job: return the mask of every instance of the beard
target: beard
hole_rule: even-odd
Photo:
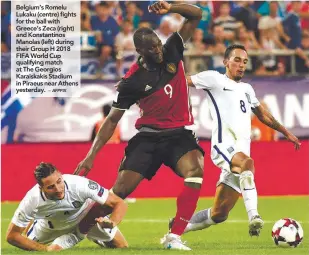
[[[238,82],[239,81],[242,79],[242,76],[236,75],[238,76],[235,76],[234,80]]]

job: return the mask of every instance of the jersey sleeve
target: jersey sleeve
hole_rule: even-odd
[[[37,204],[34,198],[32,197],[30,192],[28,192],[19,205],[16,211],[15,212],[11,222],[17,226],[20,227],[24,228],[27,227],[27,226],[31,220],[34,220],[36,211],[36,206]]]
[[[91,199],[100,204],[104,204],[105,203],[107,199],[109,194],[109,190],[101,186],[96,182],[80,176],[80,180],[78,180],[77,191],[79,193],[79,197],[84,201],[88,200],[86,199]]]
[[[251,108],[255,108],[259,106],[260,104],[259,100],[257,98],[254,90],[251,85],[249,85],[249,89],[248,91],[251,103]]]
[[[134,104],[138,101],[138,96],[137,98],[138,92],[136,91],[135,93],[134,89],[131,88],[135,86],[131,86],[129,85],[133,82],[131,77],[127,78],[123,78],[118,84],[118,86],[116,94],[112,104],[112,107],[122,110],[126,110],[128,109]]]
[[[191,78],[192,82],[197,89],[205,89],[210,90],[215,87],[215,85],[217,81],[217,74],[219,74],[215,71],[204,71],[197,74],[191,76]]]
[[[168,52],[174,52],[176,48],[176,51],[178,55],[179,55],[181,59],[183,59],[184,45],[184,44],[183,40],[181,36],[178,32],[174,32],[167,40],[164,47],[166,48]]]

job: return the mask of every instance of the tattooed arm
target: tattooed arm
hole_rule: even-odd
[[[257,106],[259,107],[253,108],[254,115],[255,114],[261,122],[273,129],[281,133],[285,136],[287,140],[293,143],[296,150],[298,150],[299,149],[301,144],[298,139],[297,137],[296,137],[282,125],[273,117],[269,111],[265,109],[262,105]]]

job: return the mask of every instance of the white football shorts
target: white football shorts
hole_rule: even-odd
[[[211,158],[214,164],[221,169],[221,172],[217,186],[222,183],[223,183],[232,188],[238,192],[241,193],[239,181],[239,174],[232,173],[230,167],[231,161],[234,155],[238,152],[242,152],[248,156],[250,156],[250,140],[235,140],[237,141],[214,144],[212,144],[211,153]]]
[[[40,243],[45,244],[51,243],[58,238],[57,243],[59,245],[64,249],[71,248],[85,237],[79,233],[78,227],[79,221],[73,226],[67,229],[59,230],[55,230],[50,228],[46,228],[46,223],[41,220],[35,220],[30,227],[27,233],[27,237],[32,240],[36,241]],[[109,242],[113,240],[118,230],[118,226],[111,229],[105,228],[107,229],[98,228],[96,223],[87,234],[87,238],[91,240],[96,240],[105,242]],[[94,204],[94,202],[89,205],[86,210],[89,211]]]

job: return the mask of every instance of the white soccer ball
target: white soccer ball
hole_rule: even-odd
[[[281,219],[275,223],[272,229],[272,237],[276,245],[282,247],[296,247],[302,242],[303,238],[303,231],[302,227],[299,222],[291,218],[283,218],[285,219]]]

